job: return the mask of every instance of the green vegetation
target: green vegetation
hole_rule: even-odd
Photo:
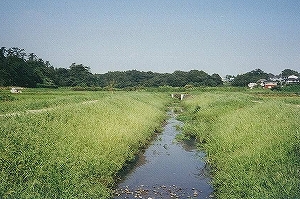
[[[146,72],[134,70],[124,71],[118,71],[108,72],[104,74],[93,74],[90,72],[90,68],[81,64],[72,63],[69,68],[54,68],[49,61],[45,61],[37,57],[34,53],[26,54],[25,50],[15,47],[7,49],[3,46],[0,50],[0,86],[15,86],[45,88],[72,87],[82,88],[89,87],[100,87],[106,90],[110,90],[113,88],[128,88],[135,91],[141,87],[156,87],[168,85],[169,86],[182,87],[186,85],[201,86],[218,86],[223,84],[221,77],[217,74],[210,75],[203,71],[193,70],[188,72],[180,71],[176,71],[171,74],[167,73],[162,74],[150,71]]]
[[[205,86],[216,87],[227,85],[239,87],[245,87],[250,83],[259,83],[270,81],[274,83],[278,83],[278,87],[273,87],[274,90],[281,90],[281,85],[285,85],[288,76],[293,75],[299,76],[299,72],[289,69],[284,69],[278,76],[270,73],[266,73],[260,69],[256,69],[246,73],[235,76],[231,75],[226,75],[224,85],[221,76],[215,73],[210,75],[201,70],[191,70],[187,72],[178,70],[171,73],[160,73],[149,71],[146,72],[134,70],[122,71],[109,71],[104,74],[92,74],[89,67],[82,64],[72,63],[69,68],[56,68],[50,64],[50,62],[37,57],[34,53],[27,54],[24,49],[16,47],[9,48],[1,47],[0,52],[0,86],[17,86],[35,88],[47,88],[74,87],[74,90],[107,90],[111,91],[115,89],[136,90],[140,90],[145,88],[170,86],[173,87],[188,88]],[[299,84],[298,80],[292,84]],[[298,93],[300,88],[293,88],[296,89]]]
[[[237,75],[234,79],[232,83],[233,86],[240,86],[245,87],[251,82],[256,82],[260,79],[269,79],[269,75],[263,71],[259,69],[257,69],[250,72],[244,73],[246,74]]]
[[[75,103],[86,102],[84,101],[95,100],[106,96],[110,93],[100,92],[87,92],[83,91],[77,92],[72,92],[68,89],[64,88],[56,89],[33,89],[27,88],[22,91],[22,94],[10,94],[8,89],[0,89],[0,94],[2,101],[0,104],[0,115],[3,114],[18,112],[23,112],[27,110],[33,110],[47,108],[53,108],[59,106],[64,106],[71,105]]]
[[[298,198],[300,194],[299,188],[300,186],[300,129],[299,124],[300,106],[300,98],[296,95],[289,95],[267,91],[266,94],[260,90],[259,94],[254,91],[248,92],[225,92],[221,91],[199,92],[195,91],[192,96],[184,101],[186,112],[180,117],[185,123],[184,131],[186,135],[192,136],[196,137],[201,146],[207,151],[207,160],[211,167],[213,182],[217,197],[222,199],[229,198]]]
[[[0,102],[2,111],[0,131],[0,198],[110,198],[110,189],[114,184],[118,172],[130,161],[134,159],[139,150],[147,144],[155,131],[159,130],[165,115],[165,107],[169,100],[164,93],[132,92],[95,92],[69,91],[65,90],[24,90],[22,94],[14,95],[15,100],[4,100]],[[42,109],[45,111],[25,112],[26,109]],[[16,111],[23,113],[17,115],[11,114]]]
[[[151,91],[128,92],[120,91],[86,91],[79,89],[72,90],[68,89],[24,89],[21,94],[11,94],[5,89],[0,90],[0,169],[0,198],[109,198],[119,172],[134,159],[139,150],[147,145],[154,132],[161,128],[161,123],[166,116],[165,111],[166,105],[172,100],[168,96],[171,91],[184,92],[189,92],[188,97],[181,101],[185,111],[180,117],[185,123],[183,129],[185,134],[177,139],[184,139],[189,136],[195,137],[201,147],[207,151],[207,161],[210,165],[216,197],[223,198],[297,198],[300,194],[300,129],[299,125],[300,103],[300,97],[294,92],[275,91],[260,89],[247,90],[243,88],[223,87],[201,87],[175,88],[164,86],[156,88],[146,89]]]
[[[299,94],[300,94],[300,84],[295,84],[297,85],[289,85],[282,88],[283,91],[288,92],[293,92]]]

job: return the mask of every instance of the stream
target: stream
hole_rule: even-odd
[[[129,198],[144,198],[148,199],[161,198],[196,198],[200,199],[205,198],[213,198],[213,189],[210,183],[210,180],[204,159],[205,153],[198,150],[192,140],[188,142],[179,142],[175,140],[175,136],[181,132],[177,129],[184,124],[177,120],[173,111],[168,112],[169,117],[162,133],[158,135],[151,145],[140,155],[134,167],[124,178],[118,185],[114,193],[114,199]]]

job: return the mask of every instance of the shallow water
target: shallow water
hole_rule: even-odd
[[[175,126],[183,126],[182,122],[177,121],[173,112],[169,112],[170,119],[168,119],[163,131],[149,147],[145,151],[139,158],[135,166],[128,175],[127,174],[124,180],[120,182],[115,192],[115,199],[128,198],[200,198],[213,198],[212,194],[213,190],[210,181],[203,159],[205,155],[204,153],[196,149],[195,146],[186,143],[178,142],[175,139],[176,134],[180,133]]]

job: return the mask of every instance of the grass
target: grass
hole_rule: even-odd
[[[166,116],[165,109],[170,100],[169,94],[160,90],[149,92],[144,91],[136,92],[71,91],[67,89],[24,89],[22,94],[11,95],[8,90],[0,90],[0,131],[0,198],[109,198],[119,172],[133,159],[140,149],[148,143],[154,132],[161,128],[161,123]],[[201,147],[207,151],[207,162],[211,165],[211,169],[216,196],[222,198],[298,198],[300,194],[299,190],[300,184],[300,129],[299,125],[300,103],[300,96],[290,93],[255,90],[223,88],[194,88],[189,90],[190,96],[182,102],[184,112],[180,117],[185,123],[183,128],[185,135],[195,137]],[[31,113],[25,111],[43,109],[46,111]],[[17,112],[21,114],[11,114]]]
[[[224,92],[217,91],[213,92],[194,92],[192,96],[184,101],[184,105],[187,111],[182,117],[185,122],[184,130],[186,135],[195,136],[207,153],[207,160],[212,168],[213,183],[217,198],[298,198],[300,194],[300,131],[299,122],[300,106],[299,108],[300,100],[299,96],[279,95],[267,95],[243,92]]]
[[[0,114],[5,114],[17,112],[22,112],[28,110],[33,110],[47,108],[53,108],[58,106],[62,106],[71,105],[75,103],[79,103],[84,102],[89,100],[93,100],[101,98],[107,94],[107,92],[90,92],[84,91],[72,92],[68,89],[64,88],[60,89],[33,89],[27,88],[22,90],[22,94],[11,94],[8,89],[0,89]]]
[[[0,117],[1,122],[0,147],[0,198],[109,198],[111,193],[110,189],[114,184],[118,173],[129,161],[133,159],[140,149],[148,143],[155,130],[159,129],[162,121],[165,117],[165,109],[168,99],[164,93],[133,92],[89,92],[59,91],[43,92],[39,90],[35,94],[34,90],[29,94],[23,93],[17,96],[18,100],[0,102],[18,106],[25,111],[28,104],[37,102],[32,108],[39,108],[52,107],[53,109],[43,112]],[[91,103],[81,103],[85,100],[89,101],[96,100]],[[16,110],[7,108],[7,112]],[[42,92],[42,96],[38,95]]]

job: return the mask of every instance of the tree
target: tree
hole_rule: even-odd
[[[206,84],[204,83],[209,77],[209,76],[206,72],[202,71],[194,70],[192,70],[187,73],[188,83],[189,84],[196,86],[202,86]]]
[[[289,69],[286,69],[282,71],[281,74],[282,77],[287,77],[293,75],[299,76],[299,72]]]
[[[214,83],[213,82],[213,86],[216,86],[223,85],[223,82],[221,77],[219,77],[221,76],[215,73],[211,75],[211,79],[212,79]]]
[[[37,59],[37,55],[33,54],[35,53],[30,53],[28,56],[28,61],[36,61]]]
[[[26,54],[24,49],[21,49],[17,47],[11,47],[13,48],[9,48],[7,52],[8,53],[7,56],[12,56],[23,59],[24,61]]]
[[[6,58],[6,54],[7,52],[6,47],[1,47],[0,52],[0,60],[4,60]]]
[[[70,67],[70,76],[71,86],[94,86],[95,84],[95,79],[96,79],[90,71],[90,68],[81,64],[72,63]]]
[[[32,87],[36,87],[36,85],[40,80],[39,76],[35,73],[34,69],[27,64],[25,60],[16,56],[8,56],[6,62],[6,70],[7,74],[6,78],[7,78],[6,84],[5,86],[13,85],[14,86]]]
[[[107,86],[119,88],[134,87],[145,86],[152,87],[167,86],[182,87],[188,84],[196,86],[216,86],[222,83],[220,76],[215,73],[211,76],[204,72],[205,71],[192,70],[188,72],[180,71],[174,71],[172,74],[168,73],[155,73],[150,71],[146,72],[134,70],[109,72],[105,74],[93,74],[90,72],[90,68],[81,64],[72,63],[68,69],[62,68],[54,68],[49,61],[45,61],[32,52],[26,55],[25,50],[17,47],[6,49],[6,47],[2,47],[0,51],[0,86],[8,86],[10,85],[32,87],[39,86],[89,86],[98,86],[105,87]]]
[[[64,68],[57,68],[56,70],[55,68],[55,73],[54,82],[56,85],[64,87],[67,86],[71,86],[72,83],[70,79],[70,71],[68,69]]]
[[[6,84],[7,77],[6,64],[6,52],[7,52],[5,47],[1,47],[0,54],[0,86],[5,86]]]
[[[256,69],[250,72],[244,73],[246,74],[237,75],[233,81],[232,80],[232,85],[235,86],[240,86],[244,87],[248,85],[248,84],[252,82],[256,82],[260,79],[268,79],[268,74],[263,71],[260,69]]]
[[[31,57],[27,60],[27,64],[34,69],[35,73],[39,76],[40,80],[38,83],[40,87],[48,87],[55,86],[55,70],[53,66],[52,67],[49,61],[44,62],[42,59],[38,59],[36,55],[33,53],[30,54]]]
[[[182,87],[188,84],[187,76],[187,72],[181,71],[174,71],[173,73],[168,76],[167,81],[167,85],[175,87]]]
[[[125,71],[125,76],[128,76],[127,80],[130,82],[126,83],[132,87],[139,86],[140,86],[144,85],[147,80],[153,77],[153,75],[149,73],[145,72],[143,72],[135,70]]]
[[[167,80],[169,78],[170,74],[166,73],[155,73],[155,75],[151,78],[146,81],[144,85],[148,87],[156,87],[168,85]]]

